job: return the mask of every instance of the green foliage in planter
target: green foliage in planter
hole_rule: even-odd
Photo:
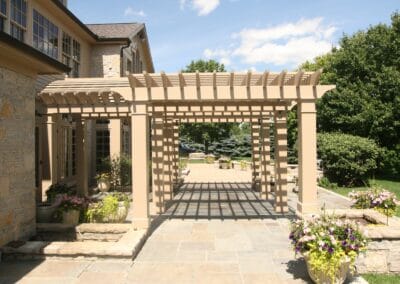
[[[350,186],[358,185],[366,183],[373,172],[377,167],[377,161],[381,153],[380,149],[375,142],[369,139],[346,134],[334,133],[324,133],[318,135],[318,152],[319,156],[322,160],[322,167],[325,175],[330,181],[338,183],[339,185]]]
[[[65,194],[71,196],[76,194],[76,190],[73,186],[69,186],[63,183],[58,183],[51,185],[47,191],[46,190],[47,202],[52,203],[53,203],[56,201],[56,197],[59,195],[63,195]]]
[[[132,181],[131,178],[131,174],[132,162],[130,157],[124,154],[122,154],[119,156],[116,155],[111,158],[109,157],[103,159],[100,167],[103,173],[109,173],[111,186],[115,189],[118,186],[124,186],[131,185]]]
[[[376,186],[367,191],[353,191],[349,193],[349,197],[354,201],[352,207],[359,209],[367,209],[371,208],[376,210],[381,213],[387,216],[393,216],[396,212],[398,202],[395,194],[389,191],[382,188]]]
[[[125,194],[121,193],[113,193],[106,196],[102,201],[90,204],[88,208],[85,213],[85,219],[89,222],[102,222],[117,214],[119,206],[119,202],[123,202],[126,209],[130,208],[129,207],[129,198]]]

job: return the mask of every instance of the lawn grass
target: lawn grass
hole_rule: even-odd
[[[362,276],[368,283],[373,284],[395,284],[400,283],[400,275],[396,275],[380,274],[363,274]]]
[[[372,179],[368,181],[371,186],[376,185],[383,188],[388,190],[396,194],[396,195],[399,201],[400,199],[400,180],[391,179],[385,178],[375,178],[377,179]],[[342,195],[347,197],[349,192],[353,191],[351,190],[358,191],[364,191],[370,189],[366,186],[362,187],[355,187],[353,188],[339,187],[335,189],[329,189],[331,190]],[[398,206],[397,210],[395,215],[400,217],[400,206]]]

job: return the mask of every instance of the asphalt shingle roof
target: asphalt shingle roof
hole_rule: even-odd
[[[134,35],[140,31],[143,28],[143,24],[139,23],[117,23],[113,24],[87,24],[87,26],[93,33],[97,34],[99,38],[128,38]]]

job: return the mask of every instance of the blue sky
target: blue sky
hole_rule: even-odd
[[[69,0],[69,8],[85,23],[142,22],[146,24],[156,72],[176,72],[182,69],[193,59],[215,59],[224,63],[229,71],[264,70],[275,71],[296,69],[298,64],[330,50],[333,45],[337,45],[339,38],[344,34],[350,34],[378,23],[390,23],[390,15],[400,8],[400,0],[270,0],[100,0]]]

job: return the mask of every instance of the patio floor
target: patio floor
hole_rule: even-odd
[[[294,217],[294,207],[297,201],[297,195],[289,190],[289,205],[291,209],[286,215],[274,213],[272,201],[259,200],[258,193],[252,190],[248,181],[234,175],[229,175],[233,182],[199,180],[186,183],[177,194],[165,214],[154,220],[152,232],[141,251],[134,261],[71,259],[50,259],[43,261],[8,261],[0,263],[0,283],[110,283],[175,283],[208,283],[310,283],[303,260],[295,258],[288,239],[290,219]],[[318,197],[320,204],[326,204],[326,208],[348,208],[349,200],[320,189]],[[218,169],[209,168],[209,176]],[[361,278],[354,282],[362,283]]]

